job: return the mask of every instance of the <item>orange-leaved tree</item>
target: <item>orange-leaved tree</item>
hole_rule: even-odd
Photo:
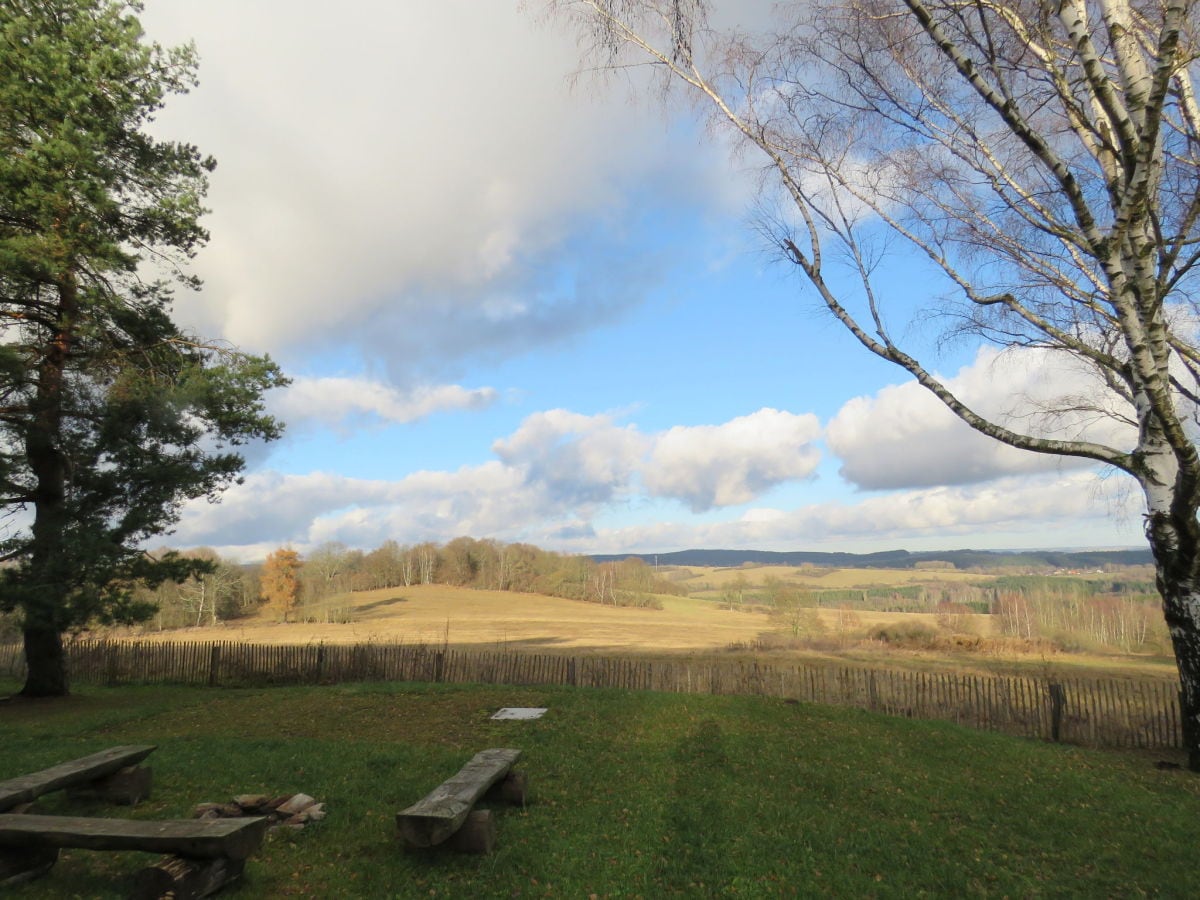
[[[263,598],[269,607],[279,612],[283,621],[287,623],[289,613],[295,609],[298,604],[300,592],[299,572],[302,564],[299,554],[295,550],[280,548],[269,555],[265,562],[261,577],[261,590]]]

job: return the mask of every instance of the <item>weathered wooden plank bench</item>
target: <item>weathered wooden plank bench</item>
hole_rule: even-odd
[[[44,794],[63,789],[88,793],[103,799],[134,805],[149,795],[151,779],[150,768],[137,765],[156,749],[154,745],[138,745],[113,748],[40,771],[0,782],[0,813],[31,802]]]
[[[496,748],[479,752],[455,775],[443,783],[419,801],[396,815],[397,826],[403,841],[411,847],[425,848],[448,842],[456,849],[470,852],[489,853],[495,844],[495,827],[489,810],[474,810],[476,803],[492,790],[492,795],[509,802],[524,803],[526,784],[524,774],[512,770],[521,755],[521,750]]]
[[[46,872],[57,859],[59,848],[75,848],[106,851],[140,851],[173,854],[157,864],[137,873],[133,897],[160,897],[169,893],[178,900],[206,896],[241,876],[245,861],[261,844],[269,823],[268,817],[204,820],[138,820],[0,813],[0,881],[24,881]]]

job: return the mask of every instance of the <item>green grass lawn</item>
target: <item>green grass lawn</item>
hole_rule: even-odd
[[[0,780],[117,744],[153,742],[154,798],[134,809],[69,805],[59,796],[43,800],[44,812],[186,818],[194,804],[244,793],[306,792],[327,804],[328,818],[306,830],[272,837],[247,865],[245,880],[228,897],[487,897],[832,896],[853,897],[1200,896],[1200,866],[1196,866],[1196,824],[1200,819],[1200,780],[1185,772],[1157,770],[1152,757],[1055,746],[930,723],[753,698],[692,696],[575,689],[372,684],[335,687],[208,690],[170,687],[84,688],[66,701],[0,703]],[[397,842],[393,815],[451,775],[477,750],[495,746],[520,747],[531,786],[527,808],[497,808],[499,847],[487,858],[403,849]],[[154,859],[148,855],[66,851],[49,876],[6,892],[11,898],[121,897],[132,873]],[[549,706],[547,717],[531,722],[493,722],[488,716],[500,706]]]

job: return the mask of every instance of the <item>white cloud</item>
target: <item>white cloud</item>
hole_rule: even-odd
[[[469,389],[458,385],[423,386],[403,391],[385,383],[365,378],[300,376],[295,378],[289,387],[271,397],[272,413],[291,425],[312,421],[335,426],[366,416],[386,422],[401,423],[413,422],[435,413],[450,410],[478,410],[491,405],[498,397],[498,391],[489,387]]]
[[[861,488],[880,489],[978,483],[1007,474],[1053,471],[1088,465],[1092,463],[1018,450],[978,434],[956,417],[928,391],[914,382],[883,388],[872,396],[849,400],[826,427],[826,443],[843,462],[841,475]],[[1121,447],[1131,445],[1136,435],[1130,426],[1113,418],[1085,411],[1054,417],[1045,412],[1053,406],[1078,406],[1080,397],[1117,406],[1093,373],[1070,357],[1041,350],[1019,350],[1000,354],[984,347],[974,361],[945,383],[969,407],[1014,429],[1041,436],[1098,441]]]
[[[229,491],[219,507],[202,502],[189,505],[173,542],[178,546],[210,545],[244,559],[265,546],[288,543],[303,551],[330,539],[369,549],[387,540],[444,542],[462,534],[538,544],[547,548],[581,552],[651,551],[700,546],[775,549],[942,545],[951,540],[978,547],[1003,536],[1010,544],[1067,543],[1084,528],[1094,535],[1122,534],[1125,543],[1138,542],[1138,498],[1125,477],[1101,478],[1093,472],[1046,473],[1000,478],[987,483],[896,491],[851,502],[824,502],[787,509],[755,507],[722,519],[717,512],[703,520],[661,521],[618,529],[602,525],[611,512],[658,497],[693,500],[711,507],[749,503],[775,484],[807,478],[816,460],[810,443],[819,431],[813,417],[766,409],[717,425],[674,429],[648,435],[607,415],[590,416],[556,409],[529,416],[511,435],[494,443],[495,460],[450,471],[419,471],[396,481],[357,479],[320,472],[287,476],[260,471]],[[674,517],[671,509],[659,507],[659,516]]]
[[[645,440],[631,427],[618,427],[606,416],[587,417],[557,409],[529,417],[509,439],[497,442],[497,460],[449,471],[417,471],[397,481],[358,479],[318,471],[301,476],[258,471],[225,492],[219,506],[200,501],[188,505],[172,542],[178,546],[209,545],[227,548],[289,543],[301,550],[332,539],[356,546],[373,547],[390,537],[407,542],[444,541],[463,534],[529,541],[550,532],[579,533],[570,529],[628,490]]]
[[[749,502],[776,485],[809,477],[820,462],[820,452],[810,443],[820,435],[819,421],[812,414],[798,415],[773,409],[766,408],[718,426],[677,426],[656,437],[649,461],[642,473],[643,482],[650,495],[683,499],[695,512]]]
[[[305,542],[311,545],[328,540],[339,540],[355,546],[376,546],[387,538],[376,539],[381,533],[409,542],[429,540],[444,542],[460,535],[489,536],[509,535],[512,540],[530,523],[555,514],[540,496],[522,483],[520,474],[496,461],[481,465],[464,467],[452,472],[416,472],[395,483],[382,485],[356,506],[323,512],[306,525]]]
[[[752,509],[735,519],[712,522],[660,522],[603,531],[584,539],[559,541],[558,547],[579,552],[632,552],[665,551],[695,547],[789,550],[801,549],[872,550],[888,548],[1017,546],[1021,547],[1103,543],[1140,544],[1139,502],[1125,478],[1106,479],[1089,472],[1076,472],[1061,476],[1047,474],[1002,479],[986,486],[941,487],[870,497],[855,503],[836,502],[806,505],[791,510]]]
[[[752,500],[781,483],[808,478],[819,463],[819,452],[810,444],[820,433],[817,417],[764,409],[717,426],[680,426],[658,434],[645,435],[632,426],[617,426],[609,415],[585,416],[564,410],[553,410],[529,416],[514,434],[493,444],[494,453],[504,462],[523,471],[527,484],[536,485],[563,503],[606,503],[627,496],[637,490],[636,475],[647,496],[683,500],[695,511],[741,504]]]
[[[626,223],[637,220],[627,205],[650,197],[739,206],[720,151],[664,127],[656,109],[627,109],[623,92],[569,87],[567,76],[578,64],[575,40],[560,30],[538,27],[515,5],[456,0],[411,5],[364,0],[330,10],[278,0],[156,0],[141,17],[149,36],[166,44],[194,38],[201,56],[199,89],[169,101],[155,128],[164,136],[193,142],[219,160],[209,197],[211,242],[193,267],[207,282],[202,297],[179,297],[180,316],[201,330],[252,348],[295,349],[338,339],[356,340],[403,371],[450,368],[469,353],[507,354],[611,320],[642,297],[652,262],[634,263],[636,237]],[[652,183],[653,192],[627,188]]]
[[[172,543],[179,546],[208,545],[226,547],[292,544],[301,550],[331,539],[359,546],[375,546],[392,535],[408,541],[447,540],[460,534],[489,534],[505,532],[549,513],[544,503],[524,487],[519,474],[496,461],[451,472],[415,472],[396,482],[345,477],[320,471],[300,476],[258,471],[225,492],[219,506],[200,501],[188,504]]]
[[[525,480],[522,472],[494,462],[453,472],[420,472],[394,483],[351,479],[319,473],[303,476],[254,475],[228,492],[223,514],[212,516],[212,507],[201,503],[189,508],[173,546],[211,545],[223,554],[242,559],[260,558],[272,549],[286,543],[304,552],[330,539],[369,549],[390,538],[408,544],[428,540],[443,542],[464,534],[507,541],[527,541],[564,552],[648,552],[700,547],[775,549],[872,549],[960,546],[1050,546],[1140,543],[1140,500],[1125,478],[1102,478],[1091,472],[1009,477],[984,486],[938,487],[864,498],[858,502],[829,502],[788,509],[754,508],[728,520],[669,520],[609,529],[596,525],[597,507],[585,507],[583,515]]]
[[[379,495],[387,486],[382,483],[352,479],[331,473],[317,472],[304,475],[284,475],[270,470],[248,474],[243,482],[225,490],[218,505],[199,499],[187,504],[171,541],[176,546],[208,545],[231,546],[271,543],[276,545],[303,539],[309,523],[323,512],[342,508]]]
[[[587,416],[558,409],[530,415],[512,435],[493,444],[492,450],[507,465],[521,472],[526,484],[535,485],[563,504],[597,503],[610,501],[629,492],[632,477],[647,446],[647,439],[632,426],[617,426],[608,415]]]
[[[226,492],[220,505],[198,502],[188,505],[174,541],[177,545],[257,546],[269,540],[302,548],[335,539],[356,546],[375,546],[390,537],[403,541],[448,540],[460,534],[553,543],[584,540],[594,533],[593,520],[605,510],[643,495],[686,500],[698,509],[746,503],[782,482],[809,477],[816,463],[816,452],[808,443],[819,432],[815,417],[765,409],[720,425],[673,429],[661,434],[643,434],[633,425],[618,425],[610,415],[584,415],[560,409],[532,414],[509,436],[493,443],[496,460],[451,471],[419,471],[397,481],[358,479],[322,472],[298,476],[259,471]],[[360,408],[376,408],[365,400]]]

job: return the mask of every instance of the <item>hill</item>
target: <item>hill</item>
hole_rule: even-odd
[[[964,549],[949,551],[912,552],[901,549],[863,554],[843,552],[698,549],[660,553],[597,554],[589,557],[597,563],[638,558],[650,565],[733,567],[748,564],[789,566],[810,565],[855,568],[913,568],[920,562],[941,561],[952,563],[959,569],[979,568],[984,569],[1047,567],[1054,569],[1097,569],[1109,565],[1150,565],[1153,561],[1148,548],[1116,550],[1044,550],[998,551]]]

